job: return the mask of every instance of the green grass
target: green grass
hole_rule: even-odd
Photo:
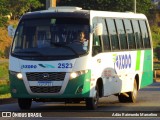
[[[11,98],[11,94],[9,93],[5,93],[7,94],[0,94],[0,99],[2,99]]]
[[[5,62],[0,62],[0,80],[9,80],[8,73],[8,61],[3,61]]]
[[[9,85],[1,85],[0,88],[0,95],[3,94],[9,93],[10,89]]]
[[[9,98],[11,97],[9,84],[8,69],[8,60],[7,60],[2,61],[1,59],[0,64],[0,99]]]

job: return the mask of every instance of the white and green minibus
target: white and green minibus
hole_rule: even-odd
[[[120,102],[136,102],[137,93],[139,89],[151,84],[153,81],[153,55],[151,34],[148,22],[146,16],[142,14],[113,12],[88,10],[84,10],[78,7],[57,7],[57,8],[41,11],[27,13],[21,17],[17,28],[15,32],[9,58],[9,73],[11,92],[13,98],[17,98],[20,109],[30,109],[32,101],[41,102],[63,101],[66,102],[74,102],[78,103],[84,100],[88,109],[97,109],[99,98],[112,95],[116,95]],[[79,35],[82,31],[85,35],[85,43],[81,43]]]

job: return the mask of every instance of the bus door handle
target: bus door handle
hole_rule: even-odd
[[[101,63],[101,59],[97,59],[97,63]]]

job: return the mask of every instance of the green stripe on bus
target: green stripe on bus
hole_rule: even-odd
[[[136,66],[136,70],[140,70],[140,61],[141,51],[137,51]]]
[[[152,65],[153,67],[152,63],[153,65],[152,58],[152,51],[150,50],[145,50],[144,53],[144,58],[143,67],[143,71],[141,83],[140,87],[142,88],[152,83],[153,83],[153,72]]]

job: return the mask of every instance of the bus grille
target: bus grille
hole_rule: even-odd
[[[61,90],[61,86],[57,86],[47,87],[49,86],[45,87],[31,86],[30,88],[33,93],[57,93]]]
[[[27,72],[26,74],[28,81],[45,81],[43,80],[48,81],[63,81],[65,77],[65,74],[67,73],[63,72]]]

